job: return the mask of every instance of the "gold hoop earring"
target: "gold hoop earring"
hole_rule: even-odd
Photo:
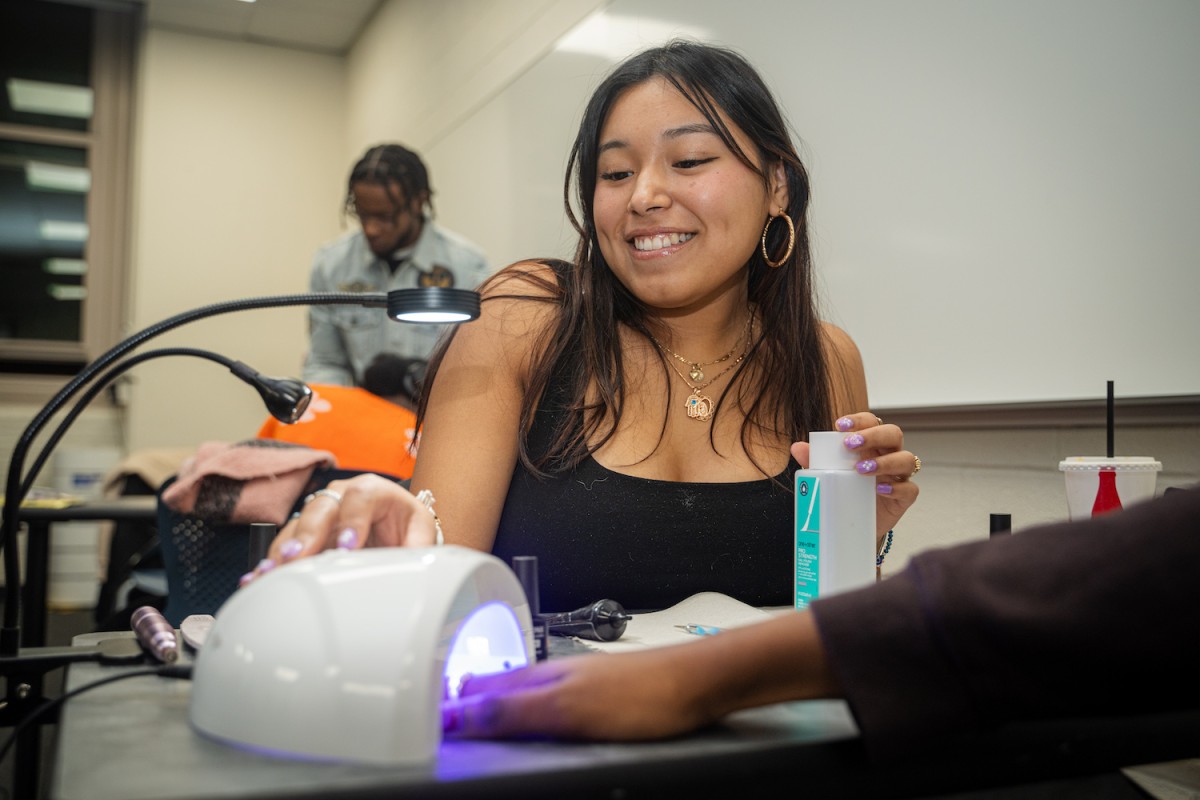
[[[777,268],[783,265],[790,257],[793,251],[795,243],[795,228],[790,216],[784,213],[768,218],[764,228],[761,243],[761,249],[763,257],[768,266],[772,268]],[[771,223],[777,218],[781,218],[785,220],[789,231],[789,238],[786,251],[782,257],[777,261],[772,261],[767,251],[767,238]]]

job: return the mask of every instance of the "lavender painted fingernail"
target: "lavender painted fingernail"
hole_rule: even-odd
[[[870,474],[875,472],[878,467],[877,462],[873,459],[867,459],[856,463],[856,470],[861,474]]]
[[[346,528],[337,536],[337,548],[345,550],[353,549],[357,545],[358,539],[356,531],[351,528]]]
[[[839,431],[847,431],[853,428],[854,422],[848,417],[840,417],[835,423],[835,425]]]
[[[258,564],[255,569],[260,574],[264,574],[275,568],[276,564],[274,560],[267,558],[263,558]]]
[[[253,581],[256,576],[254,572],[247,572],[240,577],[238,583],[239,587],[242,587]]]
[[[878,494],[885,495],[891,495],[893,492],[893,485],[886,483],[877,484],[876,491]]]
[[[280,553],[283,561],[290,561],[301,553],[305,546],[298,540],[294,539],[290,539],[281,546]]]
[[[844,442],[845,446],[850,449],[856,449],[862,446],[865,442],[864,437],[858,433],[854,433],[844,438]]]

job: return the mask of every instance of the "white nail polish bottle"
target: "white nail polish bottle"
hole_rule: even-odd
[[[820,431],[810,433],[810,467],[795,472],[795,493],[794,605],[798,609],[806,608],[813,599],[868,585],[875,582],[876,501],[874,476],[862,475],[855,470],[856,454],[844,446],[845,433],[834,431]]]

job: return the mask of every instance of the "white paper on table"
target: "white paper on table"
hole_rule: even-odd
[[[621,638],[611,642],[577,639],[591,649],[607,652],[619,652],[695,641],[697,636],[674,626],[693,624],[725,629],[743,626],[764,621],[774,613],[790,611],[790,607],[766,610],[752,606],[719,592],[702,592],[691,596],[673,606],[659,611],[633,614]]]

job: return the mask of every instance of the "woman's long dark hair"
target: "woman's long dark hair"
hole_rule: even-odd
[[[757,248],[748,263],[748,296],[759,323],[749,351],[717,403],[718,414],[733,387],[746,414],[740,436],[746,452],[754,428],[800,442],[813,430],[828,429],[832,420],[830,377],[815,301],[807,220],[809,181],[779,108],[762,79],[744,58],[729,49],[687,41],[675,41],[634,55],[616,67],[592,95],[570,154],[564,188],[565,211],[580,236],[574,264],[545,260],[556,281],[544,271],[503,271],[484,284],[485,300],[514,297],[556,303],[561,309],[556,325],[546,333],[535,356],[521,413],[521,431],[528,432],[553,374],[566,383],[564,396],[554,398],[566,411],[546,453],[530,453],[526,434],[520,444],[520,460],[532,473],[543,474],[574,466],[614,435],[622,416],[625,398],[625,374],[619,331],[622,325],[650,339],[647,308],[614,275],[600,252],[593,211],[600,131],[613,105],[626,90],[658,76],[668,81],[703,114],[737,158],[761,176],[766,191],[770,170],[781,163],[786,177],[791,218],[795,228],[795,246],[785,264],[771,269]],[[787,249],[787,225],[774,222],[766,245],[774,260]],[[755,145],[757,162],[740,148],[721,117],[722,112]],[[537,286],[537,292],[513,294],[508,285],[522,280]],[[449,342],[448,337],[430,362],[429,386]],[[572,183],[580,214],[571,209]],[[669,364],[656,347],[666,377]],[[423,421],[427,392],[418,411]]]

